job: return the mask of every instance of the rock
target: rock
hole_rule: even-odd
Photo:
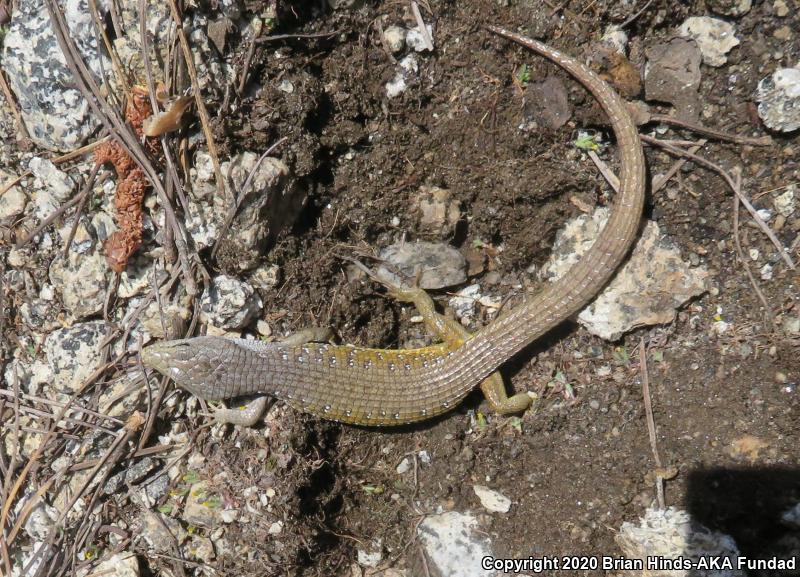
[[[378,258],[385,261],[400,272],[403,276],[399,277],[388,268],[382,264],[377,271],[378,276],[396,284],[408,284],[416,279],[419,272],[419,287],[428,290],[434,290],[463,283],[466,279],[466,260],[456,249],[443,243],[418,242],[414,243],[404,242],[388,246],[380,251]]]
[[[57,168],[50,160],[34,157],[28,162],[28,168],[33,174],[35,178],[33,184],[35,191],[32,197],[32,201],[35,208],[34,214],[38,220],[42,221],[51,216],[75,191],[76,185],[70,176]]]
[[[100,345],[111,331],[110,325],[103,321],[90,321],[54,331],[47,336],[44,347],[48,362],[53,373],[52,385],[58,389],[66,389],[72,392],[78,391],[85,381],[95,370],[101,366],[103,359]]]
[[[278,284],[280,276],[280,266],[272,264],[270,265],[264,265],[257,268],[253,271],[248,279],[248,282],[257,289],[265,291],[271,290]]]
[[[185,547],[186,550],[191,557],[207,564],[213,561],[216,557],[213,542],[209,538],[198,535],[192,535]]]
[[[668,559],[683,558],[691,559],[696,564],[699,558],[727,558],[735,569],[737,565],[738,548],[730,536],[710,530],[693,520],[688,512],[672,507],[663,510],[654,508],[649,508],[637,526],[625,521],[614,539],[628,559],[642,559],[643,566],[647,568],[647,560],[659,557]],[[698,572],[681,570],[665,572],[658,570],[650,570],[620,573],[626,577],[661,577],[667,575],[678,577],[701,574],[706,577],[744,577],[745,572],[734,569],[721,569]]]
[[[707,281],[709,274],[704,267],[689,268],[682,260],[678,249],[665,237],[661,235],[657,223],[649,220],[629,259],[602,293],[578,315],[578,321],[592,333],[608,340],[616,340],[624,333],[637,327],[671,322],[676,317],[676,309],[689,299],[708,290]],[[600,207],[591,216],[583,215],[570,221],[558,235],[549,261],[542,271],[542,275],[552,281],[561,277],[593,243],[606,221],[609,210]]]
[[[720,19],[705,16],[687,18],[678,30],[680,35],[695,40],[703,56],[703,62],[708,65],[716,67],[723,65],[727,62],[726,54],[732,49],[740,44],[739,40],[734,36],[735,28],[729,23]]]
[[[17,3],[4,39],[3,66],[10,86],[17,98],[22,117],[32,140],[38,145],[49,150],[67,152],[79,147],[98,128],[99,123],[90,110],[88,103],[77,88],[52,28],[44,0],[28,0]],[[65,0],[62,4],[70,34],[83,60],[97,82],[102,82],[101,62],[107,73],[111,68],[110,61],[100,55],[93,21],[87,0]]]
[[[25,522],[24,527],[25,532],[33,539],[42,541],[46,540],[58,517],[58,511],[53,507],[44,502],[39,501],[33,508]]]
[[[54,330],[62,326],[57,316],[59,310],[51,300],[47,300],[40,298],[35,298],[21,304],[19,308],[19,314],[21,319],[31,330],[47,332]]]
[[[70,252],[65,260],[63,255],[59,255],[52,261],[49,271],[49,279],[60,296],[67,312],[76,319],[81,319],[95,314],[103,310],[105,295],[112,274],[107,265],[104,257],[99,251],[86,255]]]
[[[178,520],[146,509],[142,511],[141,524],[141,538],[157,553],[173,553],[174,549],[174,544],[173,537],[179,545],[184,542],[188,535]]]
[[[406,457],[397,465],[396,470],[397,474],[401,475],[407,473],[411,468],[411,464],[410,459]]]
[[[443,514],[428,516],[418,527],[417,534],[428,558],[440,574],[449,577],[491,577],[495,575],[494,571],[483,570],[481,562],[483,558],[492,555],[491,542],[484,531],[479,530],[477,520],[470,514],[452,511]]]
[[[409,82],[417,77],[419,71],[416,56],[413,54],[409,54],[398,63],[398,69],[393,79],[385,85],[387,97],[391,99],[396,97],[403,93],[407,88]]]
[[[770,76],[766,77],[759,82],[756,94],[756,99],[759,103],[758,114],[768,128],[784,132],[790,132],[800,128],[800,68],[780,68]]]
[[[708,7],[715,13],[727,16],[738,17],[743,15],[749,12],[752,6],[752,0],[708,0],[707,3]]]
[[[626,52],[629,38],[626,32],[616,26],[611,26],[606,29],[601,39],[601,42],[611,47],[619,53],[624,55]]]
[[[473,490],[480,501],[483,507],[492,512],[507,513],[511,507],[511,500],[500,493],[482,485],[473,485]]]
[[[205,290],[201,298],[201,320],[220,329],[231,330],[240,329],[246,327],[252,319],[261,312],[263,305],[261,299],[250,285],[225,275],[220,275],[213,280],[211,285]]]
[[[698,118],[702,107],[698,91],[701,79],[700,66],[702,56],[695,42],[678,38],[674,38],[668,41],[660,43],[646,49],[647,63],[645,70],[645,94],[647,100],[668,102],[674,105],[678,118],[691,121]]]
[[[408,30],[406,36],[406,42],[407,46],[417,52],[429,51],[429,48],[421,30],[418,26]],[[433,38],[433,28],[430,24],[426,24],[425,26],[431,41]]]
[[[166,338],[178,338],[177,332],[191,320],[192,311],[190,307],[192,299],[184,291],[169,301],[162,299],[161,303],[154,301],[150,302],[141,315],[139,320],[145,330],[153,337],[161,339]]]
[[[476,303],[482,298],[480,285],[476,284],[472,284],[459,290],[448,302],[448,306],[452,309],[456,317],[461,320],[462,324],[467,325],[472,322],[475,313]]]
[[[439,236],[448,236],[453,234],[457,224],[461,218],[461,214],[458,201],[453,199],[450,191],[437,187],[422,186],[414,200],[414,208],[419,214],[419,228],[421,233]]]
[[[525,116],[531,118],[540,126],[552,131],[556,131],[565,125],[572,116],[573,110],[568,98],[567,90],[563,81],[554,76],[548,76],[544,81],[530,84],[525,92],[530,94],[526,99]]]
[[[263,253],[280,232],[293,224],[306,202],[307,194],[299,185],[292,175],[287,165],[278,159],[269,157],[258,163],[259,156],[250,151],[235,156],[220,165],[227,184],[231,180],[236,192],[227,190],[230,197],[244,193],[235,217],[220,245],[217,259],[235,263],[239,272],[257,267]],[[201,153],[197,155],[193,184],[194,194],[205,201],[197,203],[196,211],[191,211],[187,229],[199,247],[212,246],[217,240],[220,229],[228,215],[229,203],[217,194],[212,171],[209,175],[210,156]],[[253,174],[247,189],[243,190],[244,183],[252,172]]]
[[[783,18],[787,16],[790,12],[789,8],[784,0],[775,0],[773,4],[773,8],[777,17]]]
[[[377,567],[380,563],[383,557],[382,541],[379,538],[369,543],[369,548],[364,549],[360,548],[357,549],[357,560],[360,566],[373,568]]]
[[[127,299],[140,295],[150,291],[153,284],[159,286],[169,276],[166,270],[161,267],[155,267],[152,260],[141,255],[137,255],[130,260],[125,270],[120,274],[119,285],[117,289],[117,293],[119,297]]]
[[[23,212],[27,203],[27,197],[19,186],[15,185],[0,196],[0,224],[4,221],[10,221]],[[0,190],[10,181],[16,179],[16,175],[0,168]]]
[[[783,41],[787,41],[791,39],[793,34],[791,27],[787,26],[781,26],[773,31],[773,37],[778,40]]]
[[[202,11],[185,14],[182,25],[189,39],[200,88],[206,98],[221,98],[233,78],[234,74],[232,66],[221,59],[216,48],[209,39],[207,31],[212,24]],[[141,56],[139,8],[137,3],[123,2],[118,6],[125,34],[114,39],[114,44],[121,58],[135,78],[144,78],[145,74]],[[169,39],[175,27],[167,3],[148,2],[146,13],[146,29],[150,37],[149,48],[158,55],[150,60],[154,75],[159,76],[164,75],[160,63],[168,61]]]
[[[120,552],[114,554],[109,558],[99,564],[92,573],[103,575],[107,577],[140,577],[138,561],[136,555],[130,552]]]
[[[192,485],[189,491],[182,515],[182,519],[187,523],[204,527],[212,528],[216,527],[222,523],[222,503],[220,497],[210,492],[205,481],[201,481]]]
[[[81,219],[75,227],[75,233],[70,243],[69,251],[81,255],[89,253],[93,249],[96,244],[96,240],[92,233],[87,226],[85,220]],[[74,221],[70,221],[65,223],[59,229],[59,235],[63,243],[67,242],[73,229]]]
[[[796,335],[800,335],[800,317],[794,316],[787,316],[783,318],[782,326],[784,333],[790,336]]]
[[[406,29],[402,27],[393,25],[386,28],[383,33],[383,39],[389,51],[396,55],[404,49],[406,40]]]

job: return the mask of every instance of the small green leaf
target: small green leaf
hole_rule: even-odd
[[[582,134],[574,141],[574,145],[579,149],[584,150],[597,151],[599,148],[594,135],[590,134]]]
[[[516,72],[516,79],[521,85],[526,86],[532,79],[532,74],[530,68],[525,64],[521,65]]]

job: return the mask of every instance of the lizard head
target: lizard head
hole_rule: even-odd
[[[211,342],[220,340],[213,337],[198,337],[200,338],[160,341],[143,348],[140,354],[142,363],[147,367],[155,370],[161,374],[174,380],[176,384],[198,396],[207,399],[216,399],[221,397],[213,391],[219,391],[218,387],[214,388],[214,377],[223,360],[219,346],[210,346]]]

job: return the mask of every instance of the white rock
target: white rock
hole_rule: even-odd
[[[720,19],[704,16],[687,18],[678,30],[681,36],[693,39],[697,44],[703,56],[703,61],[708,65],[716,67],[723,65],[727,62],[726,54],[741,42],[734,36],[735,28],[729,23]]]
[[[663,510],[654,508],[648,509],[638,525],[624,522],[615,538],[625,555],[631,559],[641,559],[646,568],[646,560],[659,556],[672,559],[679,557],[692,559],[696,563],[699,558],[728,558],[735,569],[737,565],[738,548],[730,536],[710,530],[693,520],[689,514],[685,511],[670,507]],[[665,576],[674,577],[685,577],[698,574],[690,569],[665,572],[651,572],[641,573],[645,577]],[[702,572],[707,577],[744,577],[744,571],[722,569]]]
[[[131,552],[122,552],[114,554],[109,558],[99,564],[93,572],[93,574],[103,575],[107,577],[139,577],[140,574],[138,561],[136,555]]]
[[[414,54],[410,54],[399,62],[399,67],[393,79],[386,84],[386,90],[388,98],[395,98],[404,92],[407,88],[408,81],[417,76],[419,71],[416,57]]]
[[[369,549],[363,549],[359,548],[357,551],[357,561],[360,566],[376,568],[383,558],[382,541],[378,539],[371,542]]]
[[[65,260],[63,256],[59,256],[52,261],[49,271],[49,278],[56,291],[60,294],[65,308],[69,314],[79,319],[96,314],[103,309],[106,290],[112,274],[107,265],[104,257],[98,250],[88,254],[79,254],[71,251]]]
[[[422,52],[428,50],[428,47],[424,39],[422,32],[419,27],[415,27],[407,31],[406,40],[406,44],[411,48],[417,52]],[[433,29],[430,24],[426,24],[426,28],[429,36],[433,41]]]
[[[476,518],[470,514],[452,511],[443,514],[429,516],[420,525],[417,531],[418,536],[430,561],[438,570],[438,574],[450,577],[493,577],[497,573],[481,569],[481,559],[492,555],[491,542],[484,531],[480,531]]]
[[[54,331],[47,336],[44,347],[50,367],[53,373],[53,386],[57,388],[65,388],[76,392],[88,377],[101,365],[103,359],[100,346],[111,329],[107,322],[101,321],[90,321]]]
[[[212,283],[204,292],[201,299],[201,320],[220,329],[232,330],[245,327],[262,310],[263,304],[259,296],[250,285],[225,275],[221,275],[213,279]]]
[[[507,513],[511,507],[511,500],[500,493],[485,486],[479,485],[474,485],[473,490],[481,502],[484,508],[492,512]]]
[[[627,46],[629,39],[627,33],[623,30],[615,26],[609,26],[601,38],[602,42],[614,48],[618,53],[625,55]]]
[[[677,308],[687,300],[707,290],[708,272],[703,266],[690,267],[684,263],[679,251],[660,231],[656,222],[647,222],[643,232],[634,249],[632,255],[606,288],[595,300],[579,314],[577,321],[593,334],[609,340],[616,340],[627,331],[637,327],[671,322],[675,317]],[[557,236],[550,259],[542,270],[542,276],[552,281],[562,276],[592,245],[605,224],[609,212],[604,208],[599,208],[590,216],[584,215],[571,220]]]
[[[787,218],[793,214],[796,208],[796,198],[795,194],[796,188],[794,184],[787,187],[783,193],[774,198],[773,203],[777,211],[782,215]]]
[[[406,457],[400,462],[396,468],[396,472],[401,475],[404,474],[410,470],[411,466],[410,460]]]
[[[277,535],[281,533],[283,529],[283,522],[281,521],[276,521],[269,526],[268,533],[271,535]]]
[[[0,196],[0,220],[10,219],[22,213],[27,203],[27,198],[23,191],[19,187],[15,185]],[[0,189],[4,188],[7,183],[15,179],[17,176],[0,168]]]
[[[760,275],[762,280],[772,280],[773,276],[773,266],[767,262],[760,270]]]
[[[756,100],[760,103],[758,107],[758,114],[768,128],[784,132],[790,132],[800,128],[800,68],[780,68],[771,75],[762,79],[759,83],[756,94]]]
[[[406,39],[406,29],[398,26],[393,25],[386,28],[383,34],[383,38],[389,50],[395,54],[403,50]]]

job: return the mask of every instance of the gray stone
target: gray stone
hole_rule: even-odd
[[[177,520],[162,514],[153,512],[149,510],[142,511],[141,526],[141,530],[140,537],[157,553],[174,553],[174,539],[179,544],[183,543],[186,539],[188,535],[186,531]]]
[[[261,312],[263,305],[261,299],[250,285],[225,275],[220,275],[213,280],[211,285],[204,292],[201,299],[201,320],[220,329],[231,330],[244,328],[256,316]]]
[[[27,203],[27,197],[19,186],[15,185],[0,196],[0,222],[12,219],[23,212]],[[4,187],[6,183],[16,178],[17,176],[0,168],[0,188]]]
[[[749,12],[752,7],[752,0],[708,0],[707,4],[711,10],[718,14],[734,17],[741,16]]]
[[[70,176],[56,167],[51,161],[43,158],[35,157],[28,162],[28,168],[33,174],[34,178],[33,187],[35,191],[32,196],[32,201],[35,208],[35,216],[40,221],[44,220],[53,214],[75,191],[76,185]]]
[[[766,126],[774,130],[785,132],[790,132],[800,128],[800,68],[780,68],[771,75],[761,80],[758,85],[756,99],[759,103],[758,113]]]
[[[98,250],[88,255],[70,252],[65,260],[61,254],[52,261],[49,271],[49,278],[61,298],[68,313],[78,320],[95,314],[103,310],[105,298],[105,293],[112,274],[109,269],[103,256]]]
[[[454,234],[455,227],[461,218],[461,214],[458,201],[454,199],[450,191],[439,187],[422,186],[414,200],[415,208],[419,215],[419,224],[420,232],[438,236],[445,236]]]
[[[101,365],[102,359],[100,346],[110,331],[110,325],[103,321],[90,321],[54,331],[47,336],[44,349],[53,374],[52,385],[59,389],[65,389],[73,392],[79,390],[87,378]]]
[[[270,156],[257,165],[259,156],[251,152],[245,152],[222,163],[221,170],[227,183],[233,181],[234,190],[228,189],[228,197],[238,197],[244,192],[244,196],[228,231],[221,242],[219,253],[220,260],[227,254],[240,270],[249,270],[258,266],[265,250],[281,231],[293,224],[306,202],[307,193],[294,178],[286,164]],[[206,202],[199,202],[196,213],[191,213],[187,228],[198,246],[203,247],[212,245],[217,241],[220,230],[229,210],[229,202],[216,193],[213,172],[209,173],[210,161],[206,154],[198,154],[194,172],[193,190]],[[254,174],[247,188],[243,191],[243,185],[254,168]]]
[[[410,54],[399,61],[397,71],[393,79],[388,82],[385,87],[388,99],[394,98],[402,94],[407,89],[408,85],[412,80],[417,78],[419,71],[417,60],[415,54]]]
[[[222,524],[222,508],[221,499],[216,495],[210,492],[205,481],[201,481],[192,485],[189,491],[182,515],[182,519],[186,522],[195,525],[212,528],[216,527]]]
[[[698,92],[701,78],[700,67],[702,56],[695,42],[678,38],[674,38],[667,41],[656,44],[646,49],[647,63],[645,70],[645,91],[647,100],[668,102],[674,105],[678,117],[687,120],[696,120],[702,108]]]
[[[382,265],[378,268],[377,275],[395,284],[406,285],[414,282],[419,273],[419,286],[424,289],[438,289],[463,283],[466,279],[466,260],[461,253],[454,248],[444,243],[416,242],[418,243],[403,242],[388,246],[380,251],[379,258],[388,263],[391,267]],[[396,275],[393,271],[392,267],[400,272],[401,276]]]
[[[24,122],[33,141],[44,149],[64,152],[72,150],[83,144],[99,125],[86,100],[76,86],[53,30],[44,0],[27,0],[17,3],[4,41],[3,66],[10,85],[17,98]],[[70,34],[87,66],[99,83],[101,76],[101,62],[107,73],[111,69],[109,60],[102,56],[97,44],[98,39],[87,0],[65,0],[62,4]]]

